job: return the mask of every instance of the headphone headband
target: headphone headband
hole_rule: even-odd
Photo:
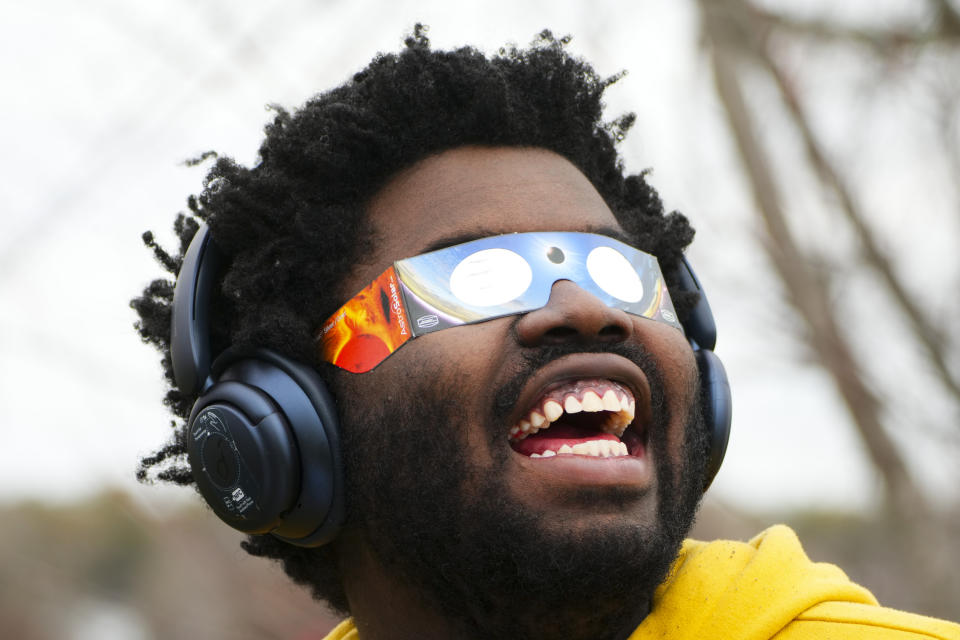
[[[209,342],[209,307],[224,260],[222,253],[210,239],[208,225],[201,223],[185,255],[178,276],[174,293],[171,332],[171,361],[177,386],[183,393],[195,394],[210,386],[211,349]]]

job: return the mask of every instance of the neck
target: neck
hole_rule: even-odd
[[[466,637],[463,633],[456,630],[455,626],[426,601],[415,587],[393,575],[382,563],[357,534],[340,540],[340,557],[349,559],[340,567],[352,617],[360,638],[364,640],[404,640],[408,638],[420,640],[440,640]]]

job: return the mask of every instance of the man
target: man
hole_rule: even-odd
[[[699,303],[680,256],[694,234],[683,215],[665,214],[658,197],[641,175],[625,176],[614,146],[633,121],[601,122],[601,94],[608,84],[546,32],[534,47],[488,59],[472,49],[433,52],[418,26],[402,54],[379,56],[350,82],[309,102],[294,115],[281,111],[267,130],[259,164],[249,169],[219,158],[191,209],[206,225],[180,218],[181,256],[172,258],[145,238],[179,280],[154,282],[135,303],[142,337],[161,348],[172,388],[166,401],[186,423],[168,446],[144,461],[140,473],[198,487],[219,517],[248,534],[247,552],[280,560],[287,574],[350,618],[330,638],[960,638],[960,626],[883,609],[834,567],[809,563],[789,529],[775,527],[748,544],[683,542],[712,470],[707,460],[726,444],[704,379],[719,375],[693,355],[700,333],[689,325]]]

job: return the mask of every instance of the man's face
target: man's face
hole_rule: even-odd
[[[550,608],[558,621],[573,610],[563,603],[576,598],[595,612],[624,608],[623,603],[592,602],[602,596],[646,598],[630,611],[642,610],[667,568],[693,516],[702,484],[702,427],[696,407],[696,366],[685,337],[673,327],[607,307],[571,281],[558,281],[546,306],[528,313],[440,331],[412,341],[367,374],[341,374],[336,389],[343,418],[351,523],[389,570],[462,618],[493,620],[495,610],[515,622],[524,614]],[[392,261],[477,237],[527,231],[591,231],[624,236],[614,216],[588,180],[564,158],[544,150],[509,148],[461,148],[428,158],[392,179],[368,205],[376,249],[340,288],[346,298],[362,288]],[[521,596],[511,593],[539,587],[551,592]]]

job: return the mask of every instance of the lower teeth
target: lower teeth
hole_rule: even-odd
[[[560,447],[559,451],[547,450],[542,453],[534,453],[529,456],[535,458],[551,457],[559,455],[580,455],[594,457],[620,457],[629,455],[626,444],[622,442],[613,442],[606,440],[577,443],[572,446],[566,444]]]

